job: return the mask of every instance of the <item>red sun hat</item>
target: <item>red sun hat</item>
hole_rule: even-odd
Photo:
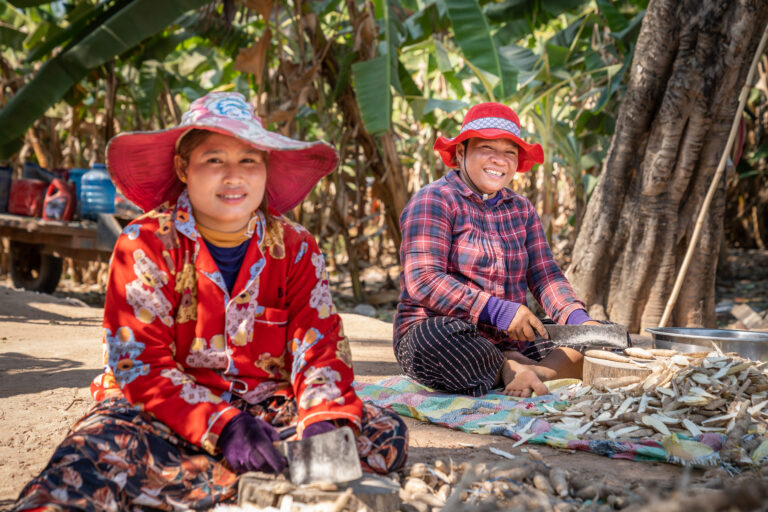
[[[532,144],[524,142],[520,137],[520,122],[515,112],[510,108],[502,104],[493,102],[486,102],[471,107],[465,116],[460,133],[452,139],[444,137],[439,137],[434,144],[434,148],[440,155],[444,163],[450,168],[459,168],[455,157],[456,146],[460,143],[471,138],[493,139],[506,138],[516,143],[519,147],[518,164],[517,172],[528,172],[533,165],[543,163],[544,155],[542,147],[537,143]]]
[[[338,162],[338,154],[332,146],[322,141],[307,142],[295,140],[267,130],[262,125],[260,119],[242,94],[233,92],[212,92],[194,101],[178,126],[159,131],[127,132],[113,137],[107,147],[106,157],[108,169],[115,184],[128,199],[145,211],[151,210],[167,201],[174,201],[186,186],[176,176],[174,160],[179,139],[193,129],[200,129],[235,137],[267,153],[267,179],[265,192],[269,206],[282,214],[300,203],[320,179],[334,170]]]

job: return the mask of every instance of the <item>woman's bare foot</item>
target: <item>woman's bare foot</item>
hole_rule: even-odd
[[[502,352],[506,359],[523,365],[528,369],[534,372],[541,382],[557,378],[557,372],[550,367],[544,366],[539,362],[529,358],[518,352],[509,350]]]
[[[539,377],[533,370],[522,365],[513,360],[506,360],[502,366],[501,377],[504,387],[502,394],[513,396],[526,398],[531,396],[532,392],[542,395],[547,394],[548,390]]]

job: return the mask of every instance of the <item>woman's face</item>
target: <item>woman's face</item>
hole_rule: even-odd
[[[474,185],[480,193],[492,195],[509,185],[515,175],[518,165],[518,145],[512,141],[504,138],[495,139],[470,138],[466,150],[463,143],[458,144],[456,150],[456,158],[462,172],[466,172]]]
[[[196,221],[208,228],[224,232],[235,232],[243,228],[261,203],[264,196],[267,176],[265,153],[234,137],[216,133],[212,133],[191,150],[188,162],[176,154],[174,162],[177,174],[181,180],[186,182],[190,201]]]

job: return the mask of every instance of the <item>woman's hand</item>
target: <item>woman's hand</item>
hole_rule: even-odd
[[[284,458],[275,447],[273,443],[279,441],[279,434],[270,424],[246,412],[242,412],[226,424],[218,441],[218,445],[230,466],[238,473],[249,471],[258,471],[270,473],[280,473],[285,468],[286,462]]]
[[[599,322],[594,320],[590,320],[588,321],[584,322],[580,325],[604,325]]]
[[[511,339],[519,341],[532,341],[536,338],[536,334],[544,338],[548,338],[548,334],[540,320],[532,313],[530,309],[523,305],[520,305],[507,330],[507,334]]]

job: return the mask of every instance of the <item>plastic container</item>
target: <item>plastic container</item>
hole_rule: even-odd
[[[56,220],[67,221],[73,218],[76,199],[75,196],[76,193],[74,185],[60,178],[54,178],[47,190],[43,206],[43,219],[48,220]]]
[[[82,176],[91,170],[87,168],[73,168],[68,170],[68,174],[69,180],[75,185],[76,191],[76,199],[79,201],[81,198],[80,194],[81,192],[81,184]]]
[[[82,217],[94,220],[97,220],[99,213],[115,213],[115,197],[116,189],[112,182],[104,164],[94,164],[90,170],[82,176],[80,194],[80,212]]]
[[[13,214],[34,217],[38,217],[41,215],[45,192],[48,185],[45,181],[34,179],[23,179],[13,180],[11,184],[8,207],[8,212]]]
[[[12,178],[12,168],[5,166],[0,166],[0,213],[7,212]]]
[[[27,162],[23,164],[22,175],[22,179],[35,179],[44,181],[49,184],[54,178],[58,177],[57,174],[41,167],[37,164],[33,162]]]

